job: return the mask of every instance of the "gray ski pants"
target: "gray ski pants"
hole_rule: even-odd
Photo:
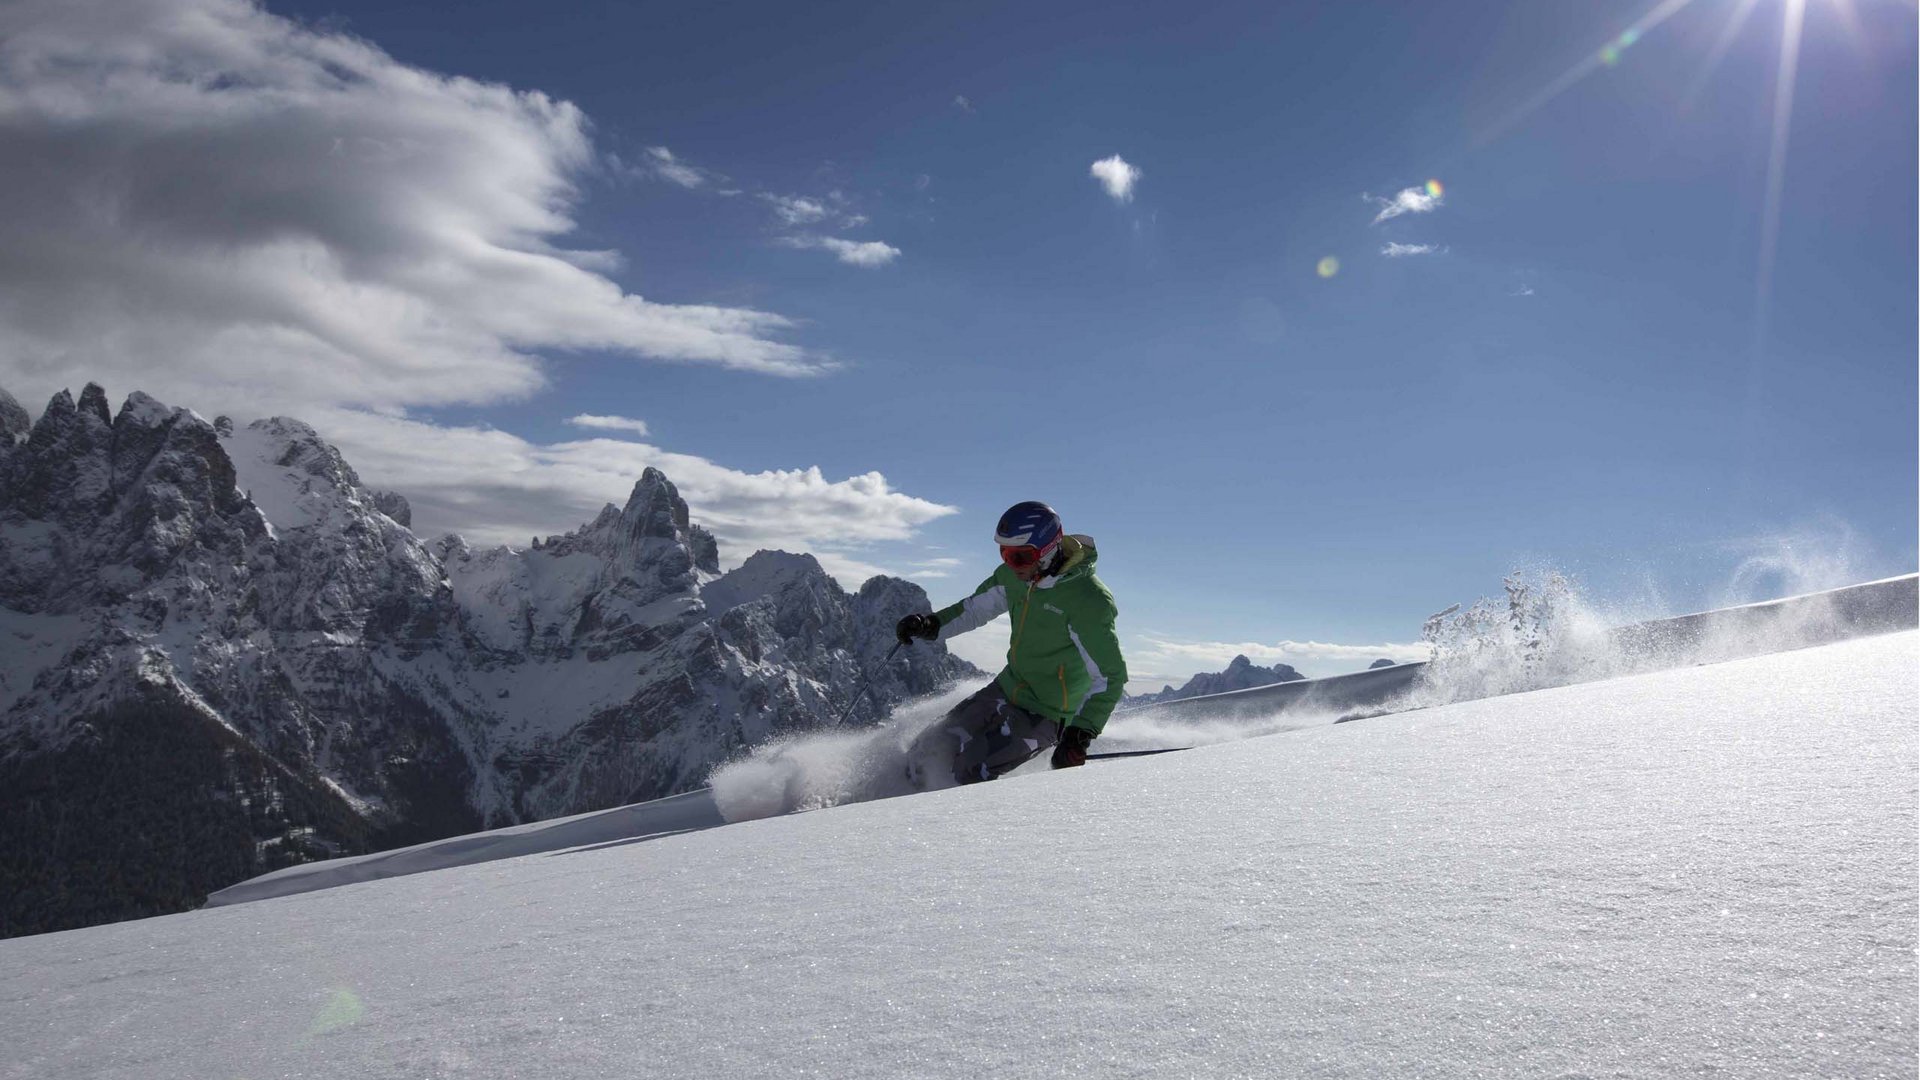
[[[1021,765],[1057,742],[1060,729],[1055,721],[1029,713],[1009,703],[996,680],[958,704],[927,734],[952,740],[954,777],[961,785],[993,779]]]

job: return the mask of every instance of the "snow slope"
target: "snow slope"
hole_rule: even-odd
[[[649,840],[572,849],[189,914],[0,942],[0,1077],[544,1077],[1571,1076],[1910,1077],[1915,1073],[1916,711],[1920,633],[1907,632],[1777,655],[1469,702],[1103,766],[827,809]]]

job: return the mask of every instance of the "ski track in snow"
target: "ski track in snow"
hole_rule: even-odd
[[[1920,633],[1907,632],[1788,653],[1469,702],[1102,767],[1035,775],[650,840],[583,847],[249,904],[0,943],[0,1076],[24,1078],[309,1077],[1197,1077],[1568,1076],[1911,1077],[1915,1073],[1916,711]]]

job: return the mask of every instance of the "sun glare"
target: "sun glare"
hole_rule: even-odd
[[[1782,208],[1791,120],[1803,33],[1809,0],[1730,0],[1728,13],[1695,78],[1679,104],[1682,113],[1690,110],[1752,16],[1763,4],[1780,12],[1779,46],[1774,71],[1771,120],[1755,282],[1755,348],[1765,340]],[[1697,0],[1659,0],[1629,25],[1507,113],[1475,142],[1484,146],[1509,132],[1557,97],[1599,69],[1619,68],[1633,47],[1670,18],[1694,4]],[[1863,45],[1863,34],[1853,0],[1816,0],[1843,28],[1856,45]]]

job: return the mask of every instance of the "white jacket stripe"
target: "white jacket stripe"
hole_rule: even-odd
[[[976,628],[1006,612],[1009,608],[1005,587],[997,584],[992,588],[970,596],[962,600],[962,613],[941,628],[939,639],[943,641]]]
[[[1077,633],[1069,626],[1069,635],[1079,654],[1090,677],[1090,685],[1087,693],[1075,707],[1073,712],[1076,716],[1085,702],[1105,689],[1108,684],[1105,677],[1082,643]]]

